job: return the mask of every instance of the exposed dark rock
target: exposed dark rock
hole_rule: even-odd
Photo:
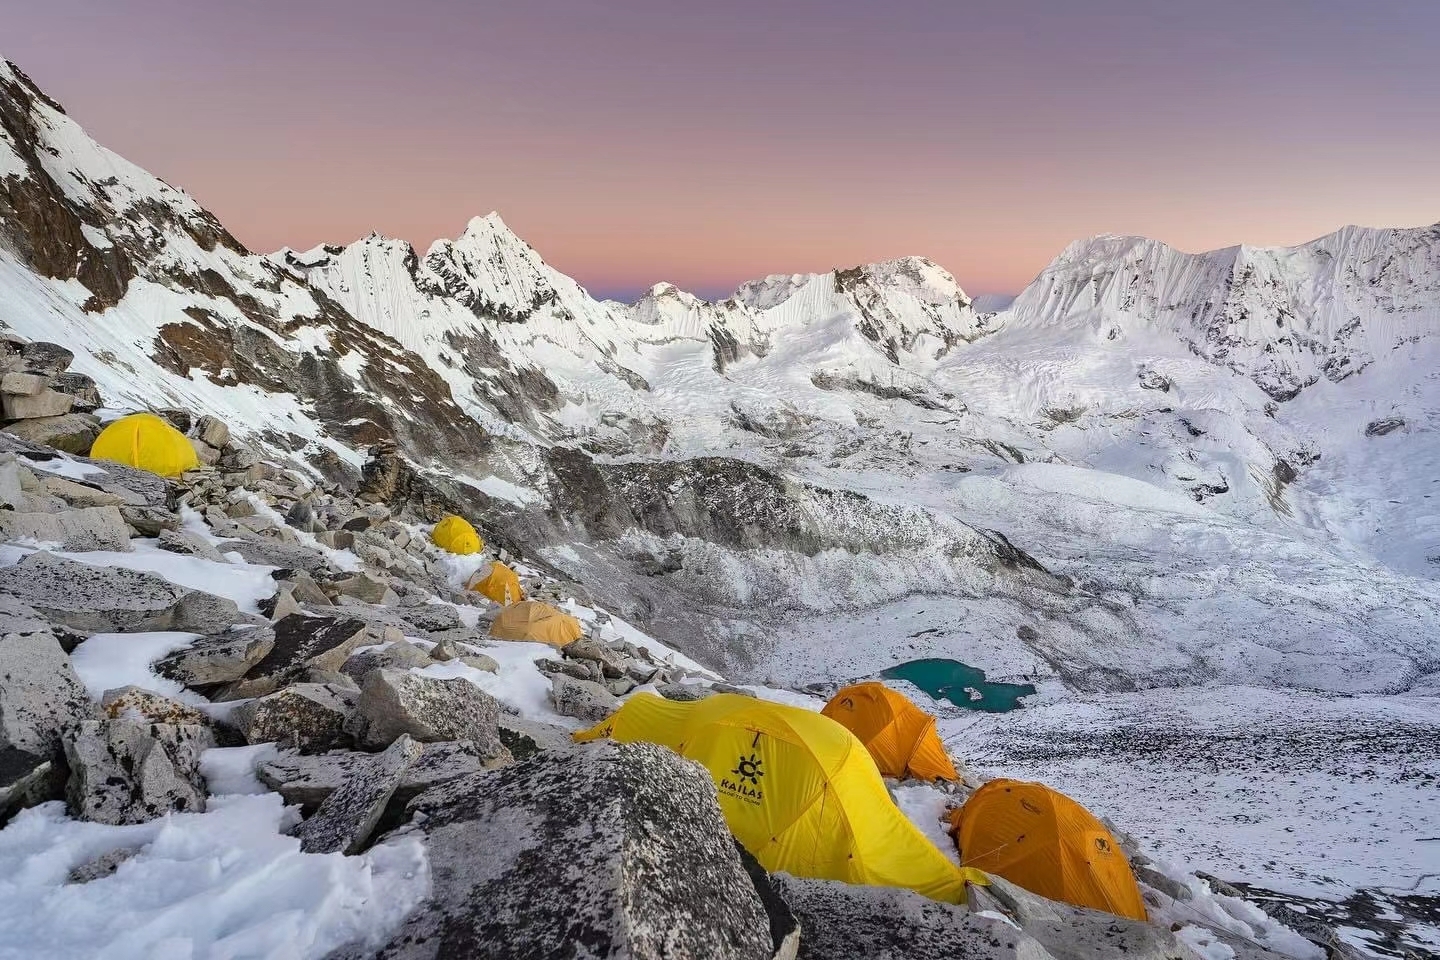
[[[426,832],[435,892],[376,953],[353,948],[340,956],[414,960],[490,956],[529,960],[574,956],[655,960],[702,956],[714,960],[769,960],[773,953],[767,914],[735,850],[708,774],[699,766],[655,745],[603,745],[565,755],[541,753],[521,764],[444,784],[421,795],[409,805]]]
[[[262,696],[298,679],[310,668],[337,672],[357,647],[376,641],[367,623],[359,619],[319,617],[293,613],[273,624],[274,643],[268,653],[248,671],[243,678],[224,691],[221,699],[233,699]]]
[[[343,783],[365,769],[373,755],[354,751],[334,751],[322,754],[308,755],[292,750],[282,750],[277,756],[258,764],[256,773],[261,781],[284,797],[286,802],[312,810]],[[470,741],[461,740],[423,744],[420,755],[406,770],[395,791],[395,801],[403,804],[432,786],[511,763],[511,755],[496,743],[485,749]],[[561,731],[561,735],[569,744],[569,735]]]
[[[325,798],[314,815],[303,823],[297,832],[303,852],[355,854],[363,849],[410,766],[421,754],[422,746],[407,736],[401,736],[381,754],[370,757],[337,788]]]
[[[1398,430],[1406,425],[1405,419],[1400,417],[1387,417],[1370,422],[1365,429],[1365,435],[1369,437],[1382,436]]]

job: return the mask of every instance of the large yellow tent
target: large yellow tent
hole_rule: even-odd
[[[562,647],[581,637],[584,630],[577,619],[547,604],[535,601],[522,601],[508,605],[499,612],[491,626],[490,636],[501,640],[542,642],[557,647]]]
[[[483,542],[472,525],[462,517],[452,514],[446,516],[436,524],[431,533],[431,541],[442,549],[454,554],[467,555],[479,552],[483,546]]]
[[[959,848],[963,863],[1002,877],[1041,896],[1142,921],[1147,918],[1144,902],[1128,861],[1112,834],[1076,801],[1042,784],[998,778],[982,786],[962,807],[951,812],[951,832]]]
[[[480,593],[489,599],[503,606],[523,600],[525,595],[518,576],[512,568],[501,562],[497,561],[492,563],[488,572],[470,583],[469,589]]]
[[[189,470],[197,469],[199,463],[196,451],[187,437],[161,417],[150,413],[137,413],[115,420],[103,430],[92,445],[89,457],[117,462],[165,477],[176,477]]]
[[[883,775],[899,778],[910,777],[927,781],[938,779],[958,781],[958,775],[936,731],[935,719],[921,710],[902,694],[877,681],[848,686],[838,691],[822,710],[822,714],[835,720],[852,732],[864,743]]]
[[[720,805],[733,834],[767,870],[788,872],[798,876],[907,888],[937,900],[962,902],[965,881],[986,882],[982,872],[959,868],[896,807],[865,747],[844,727],[813,711],[733,694],[718,694],[696,702],[672,702],[647,692],[634,695],[608,720],[575,736],[579,741],[609,737],[622,742],[646,741],[661,744],[705,766],[716,784]]]

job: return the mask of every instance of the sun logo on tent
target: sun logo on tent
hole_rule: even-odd
[[[758,786],[759,780],[764,774],[762,767],[763,761],[752,753],[748,758],[742,755],[738,760],[736,766],[731,772],[742,780],[749,780],[752,785]]]

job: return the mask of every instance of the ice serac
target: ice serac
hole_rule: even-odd
[[[1123,329],[1129,325],[1150,325],[1179,338],[1199,355],[1251,378],[1276,401],[1287,401],[1323,378],[1335,383],[1352,377],[1405,344],[1440,334],[1440,227],[1408,229],[1369,229],[1350,226],[1301,246],[1278,248],[1240,246],[1198,254],[1183,253],[1160,242],[1136,237],[1103,236],[1072,244],[1018,297],[1008,311],[1009,323],[1023,326],[1094,324]]]

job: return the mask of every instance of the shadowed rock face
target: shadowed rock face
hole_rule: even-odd
[[[648,959],[701,956],[718,960],[767,960],[772,954],[770,920],[736,852],[707,772],[657,745],[604,745],[560,755],[541,753],[517,765],[443,784],[415,798],[409,809],[423,818],[434,879],[434,894],[375,954],[355,948],[337,955],[355,960],[368,956],[408,960],[502,956],[522,960],[569,956]]]

